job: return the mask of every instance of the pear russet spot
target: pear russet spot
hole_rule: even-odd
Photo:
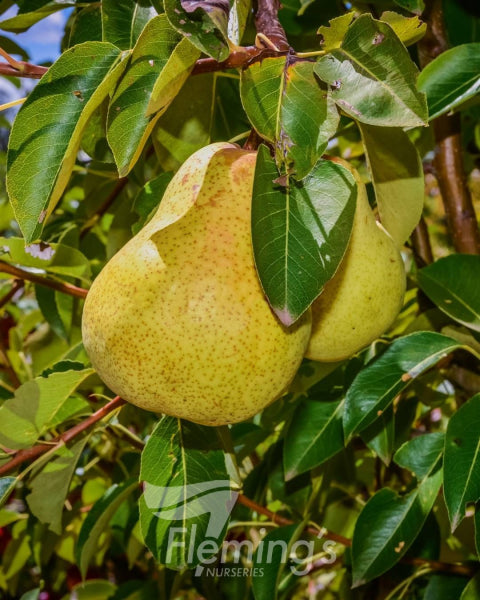
[[[225,142],[208,146],[192,155],[177,172],[167,189],[157,212],[150,222],[112,258],[94,281],[85,302],[82,327],[84,345],[95,369],[109,388],[129,402],[145,409],[182,418],[205,425],[219,425],[238,422],[250,418],[283,394],[293,378],[303,358],[311,332],[310,310],[292,327],[286,328],[275,317],[262,291],[255,268],[251,240],[251,200],[256,154]],[[169,217],[168,208],[184,202],[192,204],[178,220]]]
[[[357,204],[350,241],[345,254],[334,276],[325,286],[323,291],[312,305],[312,333],[306,356],[311,359],[324,362],[340,361],[353,355],[382,335],[394,322],[403,305],[406,283],[405,269],[401,255],[394,241],[381,225],[377,223],[369,204],[365,186],[356,170],[347,162],[341,159],[334,159],[352,172],[358,184]]]

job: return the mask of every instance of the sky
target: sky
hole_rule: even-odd
[[[63,34],[64,25],[72,9],[66,9],[52,14],[32,27],[27,32],[20,34],[16,34],[0,31],[0,35],[14,39],[19,45],[26,49],[30,56],[30,62],[40,64],[48,61],[53,62],[60,54],[60,45]],[[36,84],[36,80],[22,80],[22,87],[18,88],[5,78],[0,77],[0,103],[18,99],[24,97],[29,90]],[[0,16],[1,20],[15,16],[17,9],[13,7]],[[8,110],[6,116],[11,120],[18,110],[18,108]]]
[[[65,9],[57,12],[42,20],[25,32],[21,34],[14,34],[6,32],[1,32],[1,34],[14,39],[20,45],[26,49],[30,56],[30,61],[37,64],[48,61],[54,61],[60,53],[60,44],[63,33],[64,25],[72,9]],[[15,16],[18,8],[12,7],[1,16],[2,20]]]

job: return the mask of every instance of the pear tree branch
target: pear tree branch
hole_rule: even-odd
[[[468,187],[463,164],[463,155],[461,135],[461,118],[458,113],[453,115],[442,115],[433,121],[433,126],[436,144],[434,164],[447,219],[448,227],[456,251],[461,253],[480,254],[480,234],[470,191]],[[426,35],[419,43],[419,58],[423,67],[448,49],[447,37],[444,20],[442,0],[431,0],[423,17],[428,26]]]
[[[18,279],[25,281],[29,281],[67,294],[75,297],[84,298],[87,296],[88,290],[69,283],[57,281],[57,280],[38,275],[0,260],[0,273],[6,273]]]

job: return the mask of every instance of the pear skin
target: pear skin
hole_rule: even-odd
[[[283,394],[295,375],[305,352],[311,332],[311,317],[309,312],[288,330],[277,320],[264,296],[255,270],[250,232],[251,200],[256,154],[229,144],[213,144],[195,153],[181,167],[171,182],[153,219],[109,261],[92,285],[85,302],[82,327],[84,345],[95,369],[109,388],[126,400],[144,409],[182,418],[205,425],[221,425],[247,420]]]
[[[312,305],[312,334],[306,355],[310,359],[326,362],[340,361],[353,355],[375,340],[391,326],[402,307],[406,284],[404,265],[399,250],[391,237],[376,220],[369,204],[365,187],[358,174],[346,161],[335,159],[351,171],[355,177],[358,185],[357,205],[349,245],[336,273]]]

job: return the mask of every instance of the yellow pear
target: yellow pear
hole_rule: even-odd
[[[342,360],[351,356],[375,340],[391,326],[402,307],[406,282],[405,271],[401,255],[392,238],[376,220],[369,204],[365,187],[358,174],[345,160],[334,159],[352,172],[358,184],[357,205],[349,245],[336,273],[312,305],[312,334],[306,356],[314,360],[329,362]]]
[[[149,223],[110,260],[94,282],[86,299],[83,316],[83,342],[93,365],[108,387],[126,400],[145,409],[182,418],[205,425],[219,425],[247,420],[284,393],[299,367],[310,337],[311,319],[309,312],[294,326],[287,329],[277,320],[264,296],[255,270],[250,232],[251,200],[256,154],[225,142],[208,146],[192,155],[177,172],[167,189],[157,212]]]

